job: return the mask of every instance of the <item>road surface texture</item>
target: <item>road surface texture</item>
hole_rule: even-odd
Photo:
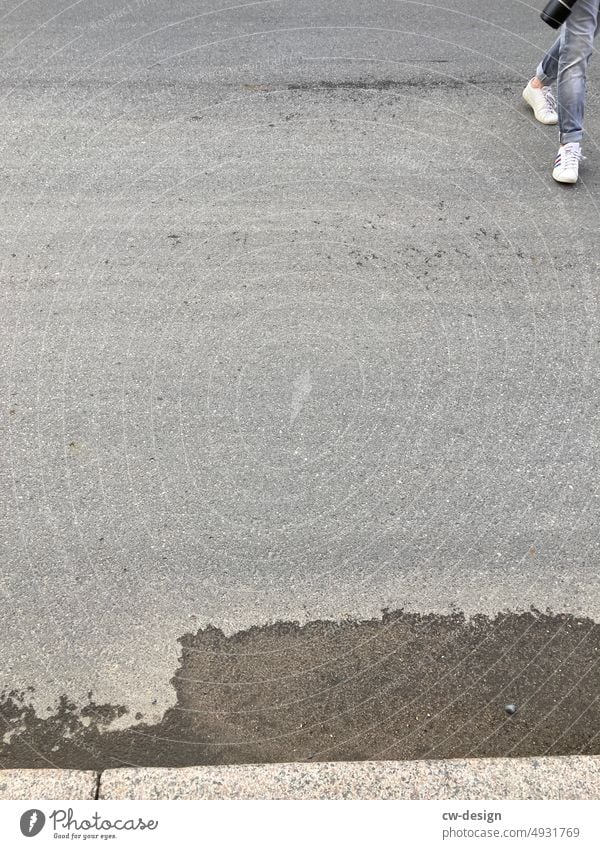
[[[0,373],[2,439],[0,765],[93,768],[235,762],[562,754],[600,752],[599,423],[599,273],[600,105],[592,59],[582,180],[572,189],[550,178],[558,131],[536,123],[520,98],[523,86],[555,34],[539,20],[537,4],[472,0],[271,0],[227,5],[205,0],[2,0],[0,7],[1,190]]]

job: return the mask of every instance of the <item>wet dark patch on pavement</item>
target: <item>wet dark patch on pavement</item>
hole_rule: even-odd
[[[325,760],[397,759],[600,753],[600,626],[587,619],[539,613],[501,614],[497,618],[406,614],[400,611],[369,621],[282,623],[250,629],[228,637],[212,626],[181,638],[180,666],[173,679],[178,702],[157,725],[138,724],[124,731],[106,731],[109,722],[125,713],[125,707],[93,704],[78,709],[65,697],[52,717],[39,717],[26,704],[26,694],[9,693],[0,700],[0,713],[13,733],[0,750],[0,767],[52,766],[101,769],[125,764],[174,766],[200,764]]]
[[[438,71],[431,74],[397,80],[392,78],[365,80],[311,80],[287,83],[284,88],[291,91],[342,91],[346,90],[355,91],[381,91],[400,90],[413,88],[446,89],[451,90],[468,89],[474,86],[483,87],[493,85],[498,86],[498,80],[471,77],[465,78],[460,78],[447,75],[440,76]],[[509,86],[518,85],[522,82],[521,78],[507,78],[502,78],[502,83]],[[448,60],[429,60],[428,62],[442,64]]]
[[[475,85],[478,81],[474,79],[465,80],[449,77],[431,79],[419,77],[401,80],[387,79],[361,80],[332,80],[306,81],[294,83],[288,83],[285,87],[289,90],[314,91],[321,90],[370,90],[384,91],[416,87],[433,86],[454,89],[463,88],[469,85]]]

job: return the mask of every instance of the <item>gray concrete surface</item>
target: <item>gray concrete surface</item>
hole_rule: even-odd
[[[107,799],[452,799],[598,799],[600,792],[600,759],[595,757],[566,757],[562,758],[451,760],[404,762],[367,762],[355,763],[281,764],[227,767],[193,767],[181,769],[134,769],[108,770],[101,775],[100,798]]]
[[[0,770],[0,800],[38,799],[75,800],[96,798],[99,774],[89,771],[42,769],[13,769],[11,770]]]
[[[532,8],[514,0],[499,7],[470,0],[435,2],[261,2],[221,9],[209,2],[35,2],[0,6],[0,98],[2,139],[0,345],[2,409],[1,692],[16,694],[43,719],[56,717],[61,696],[89,723],[88,703],[125,707],[102,714],[111,728],[158,722],[177,701],[171,679],[178,666],[179,638],[211,623],[227,634],[277,621],[351,620],[380,616],[383,608],[444,615],[543,610],[599,620],[598,580],[598,213],[600,111],[592,73],[583,181],[570,191],[549,178],[557,131],[536,124],[519,99],[522,86],[552,36]],[[5,747],[27,733],[23,715],[4,702]],[[51,764],[58,739],[42,754]],[[533,662],[524,654],[516,675]],[[577,651],[564,659],[577,670]],[[571,697],[559,686],[557,704]],[[0,765],[14,761],[0,749]]]

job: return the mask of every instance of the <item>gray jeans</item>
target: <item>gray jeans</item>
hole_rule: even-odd
[[[577,0],[571,14],[561,29],[558,37],[537,68],[536,75],[540,81],[548,85],[556,81],[560,138],[560,144],[582,140],[588,64],[593,51],[594,40],[600,28],[600,0]]]

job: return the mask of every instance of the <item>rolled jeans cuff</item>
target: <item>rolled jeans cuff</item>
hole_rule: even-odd
[[[559,134],[559,140],[560,144],[566,144],[572,142],[580,142],[583,138],[583,130],[576,130],[568,132]]]
[[[555,81],[555,79],[548,76],[544,73],[541,62],[536,69],[536,76],[539,81],[544,85],[549,85]]]

